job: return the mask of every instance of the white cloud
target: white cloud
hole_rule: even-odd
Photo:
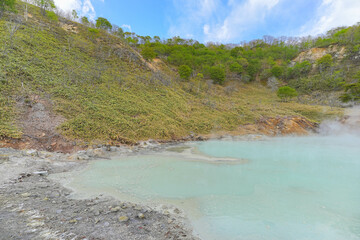
[[[169,32],[169,36],[179,35],[184,36],[193,34],[197,36],[200,30],[204,36],[204,41],[226,42],[240,39],[245,30],[259,23],[263,22],[265,18],[278,3],[281,0],[228,0],[226,4],[224,4],[224,0],[200,0],[196,1],[192,0],[173,0],[175,7],[180,14],[176,22],[172,23]]]
[[[72,11],[73,9],[77,9],[76,10],[81,8],[82,2],[81,0],[55,0],[55,5],[59,8],[65,11]]]
[[[122,27],[120,28],[124,29],[128,29],[130,33],[131,31],[132,33],[132,29],[130,25],[124,24],[120,26]]]
[[[203,27],[204,23],[211,20],[214,16],[221,6],[221,0],[173,0],[173,4],[177,12],[177,17],[174,22],[172,22],[168,32],[169,36],[183,36],[190,37],[194,36],[199,26]]]
[[[76,10],[80,16],[87,16],[91,19],[93,19],[96,17],[96,13],[92,3],[91,0],[56,0],[54,1],[56,5],[56,6],[66,12],[73,11],[71,10]],[[105,0],[99,0],[103,2]]]
[[[336,27],[353,25],[360,21],[360,0],[322,0],[322,3],[317,10],[315,18],[307,23],[301,28],[300,35],[316,35],[324,33],[329,30]]]
[[[231,0],[227,3],[231,9],[230,13],[226,17],[220,24],[215,25],[210,29],[206,35],[205,40],[210,41],[218,41],[223,42],[229,41],[240,38],[242,33],[248,28],[258,23],[263,21],[268,14],[269,14],[271,9],[275,7],[279,2],[279,0],[269,0],[265,1],[261,0],[247,0],[244,2],[239,3],[239,2],[235,0]]]

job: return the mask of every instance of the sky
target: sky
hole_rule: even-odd
[[[77,10],[79,16],[88,16],[91,20],[100,17],[105,17],[113,24],[120,26],[126,31],[134,32],[139,35],[146,36],[158,36],[164,39],[179,36],[183,38],[191,38],[202,42],[239,43],[261,38],[265,35],[270,35],[275,37],[286,36],[303,36],[324,34],[329,30],[336,27],[353,25],[360,22],[360,0],[55,0],[55,4],[65,11]]]

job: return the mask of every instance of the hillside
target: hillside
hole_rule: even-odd
[[[170,43],[179,51],[153,55],[154,48],[162,48],[167,43],[146,42],[133,45],[129,39],[111,34],[107,31],[90,27],[50,14],[44,16],[38,7],[28,4],[27,15],[24,15],[24,3],[18,2],[16,6],[17,13],[5,12],[0,22],[0,138],[7,141],[15,141],[27,138],[46,143],[54,150],[59,141],[74,144],[87,144],[91,142],[110,143],[130,143],[151,138],[164,140],[179,139],[192,133],[201,134],[236,131],[241,125],[252,123],[262,119],[289,116],[302,116],[315,122],[342,114],[342,110],[335,107],[301,104],[302,101],[282,102],[263,79],[271,78],[271,69],[279,65],[281,69],[278,85],[287,84],[281,81],[285,73],[286,62],[296,57],[301,50],[294,46],[278,47],[252,47],[247,50],[238,48],[234,51],[221,46],[208,46],[200,45],[199,49],[204,53],[202,58],[210,62],[206,66],[200,61],[197,67],[195,57],[189,62],[185,53],[194,46]],[[252,54],[263,54],[267,52],[279,52],[279,59],[272,58],[266,69],[261,68],[263,62],[254,59],[245,66],[232,62],[231,72],[225,66],[233,58],[246,60]],[[192,72],[190,80],[180,79],[177,70],[180,65],[190,65]],[[218,84],[212,73],[214,67],[226,68],[226,78]],[[183,53],[185,61],[179,61],[175,54]],[[206,53],[215,56],[222,56],[223,60],[209,58]],[[284,60],[281,53],[283,50],[289,53]],[[147,47],[151,54],[146,54]],[[266,72],[268,77],[262,77]]]

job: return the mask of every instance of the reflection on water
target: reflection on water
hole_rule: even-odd
[[[266,240],[273,239],[286,240],[291,239],[344,240],[360,239],[360,156],[359,137],[350,135],[342,136],[286,137],[252,141],[211,141],[190,145],[205,155],[184,154],[177,149],[164,153],[117,158],[113,160],[93,162],[88,169],[76,177],[71,186],[79,190],[95,193],[122,194],[134,199],[147,200],[156,199],[160,201],[175,203],[186,210],[197,232],[205,239],[247,239]],[[229,162],[233,158],[247,159],[247,162]],[[228,157],[228,161],[220,162],[220,160]],[[204,155],[214,157],[207,159]]]

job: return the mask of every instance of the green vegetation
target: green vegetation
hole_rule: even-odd
[[[100,17],[96,20],[96,26],[97,28],[110,31],[112,29],[112,25],[107,19]]]
[[[287,69],[288,78],[293,79],[303,76],[307,76],[310,72],[312,67],[312,64],[308,61],[306,60],[302,62],[297,62],[294,66]]]
[[[58,21],[58,17],[54,12],[48,11],[47,14],[48,18],[53,21]]]
[[[181,78],[185,80],[189,80],[191,76],[192,72],[192,70],[189,66],[185,65],[181,65],[183,66],[180,66],[178,72],[179,70],[179,74]]]
[[[281,65],[278,70],[283,71],[286,67],[289,61],[298,55],[299,50],[298,46],[292,45],[288,45],[281,41],[275,42],[271,45],[259,40],[254,41],[247,44],[243,47],[238,47],[232,48],[225,45],[220,45],[210,44],[205,45],[191,39],[183,39],[176,37],[162,41],[157,38],[145,37],[137,35],[133,33],[125,33],[125,39],[131,46],[144,49],[153,49],[157,57],[168,64],[178,67],[185,65],[189,66],[193,70],[194,74],[201,73],[204,75],[204,79],[212,79],[215,83],[224,84],[225,80],[235,75],[239,81],[248,82],[247,78],[252,81],[264,72],[270,71],[275,64],[274,60],[279,59]]]
[[[214,66],[209,69],[210,77],[215,83],[219,84],[223,84],[225,80],[226,77],[224,68],[220,66]]]
[[[90,23],[89,19],[85,16],[81,17],[81,23],[86,26],[88,26]]]
[[[271,70],[272,75],[278,78],[279,78],[281,77],[283,73],[283,69],[279,66],[274,66]]]
[[[66,120],[57,130],[70,139],[129,142],[151,138],[160,139],[170,139],[185,136],[192,132],[204,134],[219,131],[235,131],[240,124],[252,123],[260,118],[295,115],[304,116],[314,121],[341,114],[341,110],[329,107],[304,105],[297,102],[288,103],[279,101],[278,96],[263,84],[268,78],[275,76],[282,82],[301,89],[306,79],[322,80],[327,88],[340,90],[346,81],[349,73],[339,70],[336,62],[320,73],[317,69],[312,70],[313,63],[308,62],[296,63],[292,68],[289,62],[298,55],[302,45],[290,44],[287,39],[257,40],[235,47],[213,44],[205,45],[193,40],[185,40],[177,37],[162,41],[159,37],[139,36],[112,25],[105,19],[98,19],[96,26],[86,18],[81,18],[83,25],[58,16],[56,22],[47,14],[43,14],[43,9],[48,13],[52,6],[39,4],[41,9],[29,4],[27,11],[32,14],[27,20],[23,19],[21,23],[12,21],[14,13],[5,12],[0,22],[0,49],[0,138],[21,136],[21,129],[15,123],[20,117],[16,104],[35,97],[51,102],[56,113],[62,115]],[[24,3],[18,2],[16,6],[19,16],[24,16]],[[304,84],[307,92],[322,87]],[[188,81],[178,81],[179,76]]]
[[[317,61],[317,65],[318,65],[320,69],[326,69],[331,67],[333,63],[333,59],[331,55],[329,54],[327,54],[325,55],[319,59]]]
[[[13,11],[15,10],[15,6],[16,0],[1,0],[0,3],[0,17],[1,17],[4,11],[8,10]]]
[[[143,57],[147,60],[151,60],[155,58],[157,55],[153,49],[148,47],[146,47],[142,49],[141,53]]]
[[[14,116],[15,114],[13,106],[13,102],[10,101],[4,97],[5,96],[0,95],[0,139],[4,138],[5,137],[18,138],[22,135],[21,134],[20,130],[16,127],[14,120]],[[1,82],[0,85],[1,87]]]
[[[44,16],[46,15],[46,11],[50,11],[56,8],[55,4],[53,0],[35,0],[35,3],[41,8],[41,12]]]
[[[288,86],[282,86],[284,87],[280,87],[277,92],[277,96],[282,99],[282,100],[287,102],[288,101],[292,98],[296,97],[297,95],[298,97],[298,94],[296,90]]]
[[[242,65],[241,65],[237,62],[232,63],[229,67],[229,70],[232,72],[237,74],[240,75],[243,73],[243,69]]]
[[[341,97],[341,99],[345,102],[356,101],[360,101],[360,71],[355,74],[354,79],[357,82],[348,84],[345,85],[345,92]]]
[[[72,13],[72,19],[75,20],[79,18],[76,10],[73,10]]]

